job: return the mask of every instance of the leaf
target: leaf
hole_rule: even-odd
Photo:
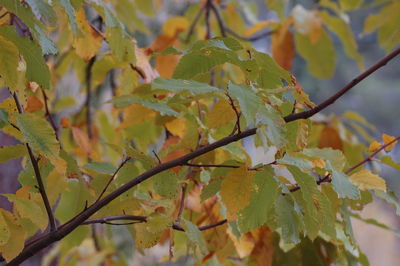
[[[345,11],[352,10],[359,8],[360,6],[363,2],[363,0],[339,0],[341,8]]]
[[[20,216],[24,218],[26,218],[30,220],[39,228],[43,231],[45,230],[48,224],[48,217],[44,209],[39,206],[35,201],[23,198],[20,198],[12,194],[2,194],[5,196],[11,201],[14,203],[15,208]]]
[[[183,227],[190,243],[195,245],[199,246],[200,250],[201,250],[202,254],[207,254],[208,250],[207,249],[206,243],[203,238],[200,231],[196,225],[195,225],[191,222],[183,218],[182,220],[183,222]]]
[[[233,220],[236,219],[238,212],[246,207],[249,203],[251,197],[252,181],[254,173],[249,171],[247,171],[246,167],[242,166],[229,172],[223,180],[221,184],[221,189],[220,193],[222,198],[222,202],[224,203],[227,208],[227,215],[229,220]]]
[[[384,148],[385,151],[387,152],[391,151],[393,147],[397,144],[397,140],[395,141],[394,141],[396,138],[392,136],[386,135],[388,134],[383,134],[382,137],[382,139],[385,145],[389,144],[391,142],[393,143]]]
[[[187,91],[193,94],[205,94],[218,91],[218,88],[211,86],[207,84],[189,80],[171,79],[156,78],[152,83],[152,88],[154,89],[158,89],[165,90],[178,93],[178,92]]]
[[[164,22],[162,26],[162,31],[165,32],[163,33],[169,37],[174,37],[181,32],[186,30],[189,26],[189,21],[184,17],[176,16],[178,17],[174,17],[170,18]]]
[[[11,42],[4,38],[0,36],[0,60],[2,63],[0,70],[0,76],[4,81],[4,85],[9,87],[12,89],[16,89],[18,76],[17,72],[19,52],[17,47]]]
[[[88,170],[91,170],[100,173],[106,174],[110,174],[110,175],[114,173],[116,169],[114,166],[109,163],[103,162],[91,162],[86,164],[82,167]]]
[[[76,36],[78,33],[78,26],[76,20],[76,16],[74,7],[71,4],[70,0],[58,0],[60,4],[64,9],[67,14],[69,21],[70,26],[74,35]]]
[[[255,187],[251,194],[251,198],[249,203],[244,209],[239,212],[238,219],[238,225],[242,234],[252,230],[260,227],[267,222],[269,213],[274,206],[275,200],[277,196],[278,192],[278,184],[274,177],[274,172],[271,166],[261,171],[256,173],[253,180]]]
[[[236,115],[231,105],[226,101],[221,99],[213,106],[212,110],[208,113],[207,118],[207,125],[211,128],[215,129],[235,121],[236,117]]]
[[[27,112],[33,113],[34,112],[41,110],[44,106],[44,105],[40,99],[35,96],[29,96],[27,102],[27,106],[25,110]]]
[[[135,244],[137,248],[148,248],[152,247],[156,245],[160,238],[161,234],[160,232],[156,233],[150,232],[147,227],[145,223],[143,223],[135,225],[135,232],[136,230],[135,239]]]
[[[320,158],[324,160],[329,161],[331,165],[334,169],[338,171],[342,171],[346,163],[346,159],[343,153],[339,150],[334,150],[330,148],[318,149],[319,148],[315,148],[311,149],[304,149],[303,152],[305,155],[316,158]]]
[[[335,52],[332,40],[326,32],[325,30],[322,30],[321,36],[317,42],[313,43],[309,40],[307,36],[297,33],[295,35],[295,41],[298,53],[307,61],[307,67],[310,72],[315,76],[319,78],[330,78],[334,75],[336,61]]]
[[[168,103],[158,100],[153,100],[140,98],[136,96],[132,95],[126,95],[124,96],[116,97],[111,100],[110,102],[116,105],[117,108],[124,108],[129,106],[130,105],[134,104],[138,104],[158,112],[162,115],[166,115],[178,117],[181,115],[166,104]]]
[[[2,26],[0,29],[0,34],[5,38],[13,43],[18,48],[20,53],[23,55],[24,59],[27,64],[26,77],[29,81],[34,81],[46,89],[50,89],[50,74],[49,69],[42,56],[42,54],[39,46],[29,39],[20,37],[15,30],[14,26]]]
[[[89,196],[89,192],[88,188],[84,184],[77,180],[73,179],[69,179],[68,187],[67,187],[65,192],[62,195],[56,209],[55,214],[56,218],[60,220],[60,222],[65,222],[72,218],[83,210],[88,203]]]
[[[49,25],[53,26],[56,24],[57,20],[57,16],[54,10],[53,9],[46,1],[42,0],[28,0],[24,1],[27,2],[31,8],[36,17],[40,20],[42,20],[46,21]]]
[[[156,193],[168,199],[172,199],[176,198],[178,194],[177,192],[179,188],[178,183],[178,179],[176,175],[173,171],[169,170],[168,170],[154,176],[153,179],[153,186]]]
[[[32,148],[35,151],[42,154],[48,158],[51,159],[57,158],[60,150],[60,147],[57,141],[54,131],[47,121],[39,117],[32,114],[25,113],[23,114],[18,114],[16,117],[17,124],[23,135],[24,141],[28,143]]]
[[[77,23],[82,31],[82,33],[77,36],[74,40],[73,45],[76,50],[76,53],[86,61],[88,61],[96,55],[102,44],[103,37],[95,30],[88,23],[86,19],[85,12],[83,8],[79,9],[76,14],[76,19]]]
[[[299,227],[298,220],[294,212],[292,203],[284,196],[280,195],[279,194],[275,202],[275,207],[277,222],[280,227],[282,231],[281,235],[284,242],[288,244],[292,243],[295,244],[300,242],[299,233]]]
[[[378,150],[381,146],[381,144],[377,141],[373,141],[368,148],[368,152],[374,152]]]
[[[294,43],[294,39],[292,34],[290,31],[290,27],[294,21],[289,17],[283,21],[277,31],[272,35],[271,42],[271,49],[273,57],[280,66],[285,69],[289,71],[292,67],[292,62],[294,58],[295,54]]]
[[[8,242],[9,239],[11,234],[10,229],[9,229],[6,221],[1,211],[0,212],[0,247],[4,245]],[[1,251],[1,247],[0,249]]]
[[[339,197],[340,198],[359,199],[360,197],[360,192],[358,188],[353,184],[352,184],[350,180],[346,175],[335,170],[332,170],[332,184]]]
[[[319,14],[316,10],[309,10],[305,9],[302,5],[298,4],[292,9],[292,14],[296,31],[300,34],[307,37],[311,44],[314,44],[320,41],[321,35],[323,31],[322,24]]]
[[[5,161],[16,159],[20,157],[25,156],[27,152],[27,149],[25,145],[21,144],[17,144],[17,145],[10,146],[6,146],[0,147],[0,163],[7,162]]]
[[[154,233],[159,233],[172,226],[173,222],[173,219],[174,218],[163,215],[163,214],[156,213],[147,217],[146,222],[146,227],[149,232]]]
[[[400,164],[396,162],[389,156],[384,156],[381,158],[381,162],[386,164],[386,165],[390,166],[395,169],[398,170],[400,170]]]
[[[26,234],[24,229],[21,225],[19,219],[14,215],[9,212],[4,210],[0,210],[8,226],[10,233],[10,237],[5,245],[0,245],[0,251],[2,255],[5,259],[8,262],[17,256],[21,252],[24,247],[25,239]]]
[[[363,169],[349,176],[351,182],[357,186],[362,190],[366,190],[370,189],[381,190],[386,191],[386,184],[385,180],[368,170]]]
[[[140,151],[128,146],[126,151],[128,156],[129,156],[133,159],[138,160],[146,170],[150,169],[156,166],[157,164],[157,162],[155,158],[151,157]]]
[[[91,149],[91,144],[89,140],[87,135],[79,128],[75,127],[72,127],[72,134],[73,138],[78,145],[87,155],[90,154],[92,147]]]
[[[323,10],[320,14],[323,20],[325,25],[333,32],[338,36],[344,47],[344,50],[347,56],[357,61],[360,69],[363,69],[363,60],[357,49],[358,49],[357,45],[350,27],[343,19],[329,15],[329,13]],[[349,0],[345,2],[350,2]]]

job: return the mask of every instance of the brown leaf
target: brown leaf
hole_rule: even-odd
[[[29,112],[34,112],[38,111],[42,109],[44,105],[40,99],[35,96],[29,96],[27,102],[27,106],[26,111]]]
[[[282,68],[289,70],[292,68],[292,62],[295,55],[294,42],[293,35],[289,30],[294,20],[290,17],[284,21],[277,31],[272,34],[272,39],[271,48],[273,57]]]
[[[87,135],[81,129],[76,127],[72,127],[72,132],[73,138],[78,146],[87,154],[90,154],[91,150],[91,145]]]
[[[337,130],[329,126],[326,126],[322,131],[320,136],[320,140],[318,146],[318,148],[326,148],[331,147],[329,148],[343,150],[343,143],[341,139]]]

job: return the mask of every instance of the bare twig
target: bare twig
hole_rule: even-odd
[[[230,34],[236,38],[242,40],[251,42],[256,41],[269,36],[275,33],[277,31],[273,30],[263,31],[252,36],[248,36],[248,37],[240,35],[233,30],[225,26],[225,28],[226,32]]]
[[[131,69],[138,73],[140,77],[144,80],[146,80],[146,75],[143,71],[143,70],[136,66],[131,63],[130,64]]]
[[[56,231],[56,224],[54,216],[47,196],[44,186],[39,168],[38,163],[30,146],[27,142],[25,145],[26,145],[28,152],[34,171],[37,183],[38,183],[38,188],[44,203],[45,207],[48,217],[50,227],[50,231],[52,232]],[[18,110],[18,113],[22,114],[23,112],[22,106],[21,106],[17,95],[15,92],[12,94]]]
[[[187,183],[185,183],[182,185],[181,196],[180,203],[177,217],[175,221],[175,223],[179,225],[180,223],[181,217],[184,209],[185,201],[185,197],[187,185]]]
[[[43,97],[45,109],[46,115],[49,121],[49,122],[53,129],[55,133],[56,138],[58,141],[59,143],[58,128],[49,110],[48,103],[48,98],[47,94],[46,94],[44,89],[41,89]]]
[[[208,40],[211,38],[211,28],[210,15],[211,1],[213,0],[207,0],[206,4],[205,5],[205,16],[206,34],[205,39]]]
[[[86,92],[87,92],[85,104],[86,108],[86,118],[87,128],[88,138],[91,140],[93,137],[92,126],[91,105],[92,87],[91,89],[92,79],[92,69],[94,64],[96,60],[96,56],[95,56],[91,58],[86,67],[86,77],[85,75],[86,83]]]
[[[205,9],[203,8],[205,7],[201,7],[195,17],[190,26],[186,37],[185,40],[186,43],[189,42],[190,38],[193,34],[196,26],[199,20]]]
[[[100,194],[97,199],[96,202],[98,202],[104,194],[112,182],[115,178],[119,171],[119,170],[132,158],[128,156],[125,160],[124,159],[116,170],[112,175],[105,186]]]
[[[221,35],[222,37],[226,37],[226,35],[224,23],[221,15],[218,9],[211,0],[209,1],[209,5],[214,14],[216,18],[220,29]]]
[[[154,150],[152,151],[156,158],[159,164],[163,163],[162,162],[161,160],[155,151]]]
[[[241,114],[237,109],[232,98],[229,94],[230,93],[226,93],[227,98],[228,97],[230,104],[236,115],[237,120],[236,121],[236,128],[238,131],[239,134],[241,131],[240,124],[240,120]],[[235,131],[235,129],[233,132],[234,135]]]

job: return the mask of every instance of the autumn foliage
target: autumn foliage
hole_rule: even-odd
[[[349,111],[340,116],[324,115],[320,112],[400,53],[398,32],[400,5],[398,0],[372,1],[322,0],[311,6],[295,5],[290,1],[267,0],[263,2],[210,0],[194,1],[126,0],[93,1],[85,0],[0,0],[0,85],[9,92],[9,97],[0,102],[0,131],[17,139],[19,144],[0,147],[0,162],[18,159],[22,167],[18,177],[20,188],[14,193],[0,195],[14,204],[12,210],[0,209],[0,255],[10,265],[18,265],[48,247],[43,259],[43,266],[55,262],[59,265],[128,265],[133,253],[158,245],[166,248],[161,261],[175,261],[185,257],[195,264],[218,265],[316,265],[368,263],[353,234],[350,217],[359,217],[357,212],[377,197],[387,201],[399,211],[400,197],[369,163],[373,160],[400,170],[400,164],[393,159],[390,152],[400,138],[383,134],[381,140],[372,138],[378,131],[359,114]],[[346,56],[357,63],[361,74],[322,103],[313,103],[302,86],[291,72],[297,56],[305,60],[309,74],[322,79],[332,78],[336,68],[337,51],[332,38],[339,41]],[[374,12],[364,20],[363,34],[377,34],[377,44],[385,50],[386,56],[371,66],[365,66],[350,24],[350,12],[368,7]],[[258,8],[273,13],[273,19],[259,20]],[[267,39],[270,46],[256,49],[252,42]],[[182,8],[180,16],[165,17],[167,10]]]

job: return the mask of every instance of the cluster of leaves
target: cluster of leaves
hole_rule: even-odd
[[[306,115],[294,119],[306,109],[316,108],[290,71],[296,53],[306,60],[309,72],[319,78],[331,78],[335,69],[335,53],[331,32],[339,38],[347,55],[363,66],[346,12],[360,8],[364,1],[320,1],[317,7],[310,9],[284,1],[266,1],[266,6],[277,13],[275,21],[257,21],[254,4],[241,1],[204,1],[191,5],[182,16],[169,18],[152,44],[140,49],[132,35],[151,34],[141,18],[153,16],[169,4],[158,1],[136,0],[85,1],[81,0],[56,0],[50,4],[44,0],[0,0],[0,31],[1,85],[9,89],[11,96],[0,103],[0,129],[22,144],[0,147],[0,162],[21,158],[23,168],[18,178],[21,188],[14,194],[3,194],[13,205],[13,212],[0,209],[0,254],[10,264],[20,263],[39,250],[60,239],[45,259],[45,264],[56,258],[60,265],[82,263],[95,264],[102,263],[125,265],[130,258],[132,244],[137,250],[168,242],[171,252],[164,257],[175,260],[190,253],[196,262],[217,265],[237,260],[261,265],[346,263],[357,261],[366,265],[367,260],[354,239],[350,218],[376,195],[395,205],[400,214],[398,197],[384,179],[363,166],[375,156],[381,156],[381,162],[400,170],[400,165],[382,151],[389,152],[399,138],[383,135],[382,143],[373,140],[374,127],[358,114],[349,111],[340,117],[326,116],[311,119]],[[365,34],[378,30],[378,42],[389,52],[400,41],[397,27],[399,18],[393,10],[400,7],[398,1],[380,0],[372,5],[380,10],[365,21]],[[270,36],[272,56],[255,50],[249,41]],[[109,224],[102,231],[88,225],[96,223]],[[252,135],[251,141],[238,141]],[[253,26],[247,27],[245,21],[253,22]]]

